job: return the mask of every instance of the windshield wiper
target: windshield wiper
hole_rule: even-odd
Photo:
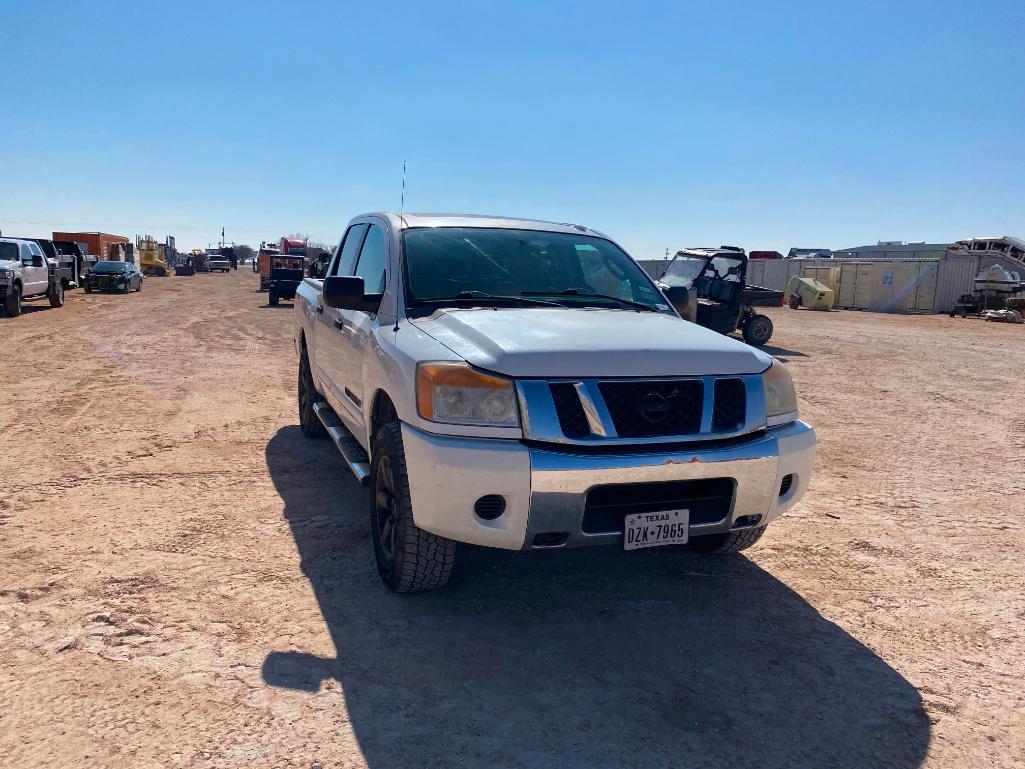
[[[620,297],[601,293],[594,292],[584,289],[571,288],[556,292],[532,291],[521,292],[521,296],[577,296],[591,298],[597,298],[609,300],[616,302],[622,306],[644,311],[659,312],[655,308],[649,305]]]
[[[505,301],[524,304],[561,307],[565,308],[567,305],[553,301],[529,298],[523,295],[519,296],[493,295],[485,292],[474,290],[460,292],[454,296],[442,297],[417,298],[410,301],[410,304],[416,305],[442,303],[450,302],[455,303],[479,303],[483,300]]]

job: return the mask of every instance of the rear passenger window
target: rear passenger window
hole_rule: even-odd
[[[364,224],[357,224],[350,227],[345,236],[338,256],[330,273],[331,276],[345,276],[352,275],[360,245],[368,225]]]
[[[371,225],[363,246],[357,266],[355,275],[364,278],[364,289],[367,294],[383,293],[386,282],[387,249],[384,232],[377,225]]]

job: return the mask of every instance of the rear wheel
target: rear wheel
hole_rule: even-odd
[[[325,429],[314,411],[313,406],[317,399],[317,394],[313,380],[307,350],[303,348],[299,363],[298,384],[298,406],[301,432],[308,438],[317,438],[326,434]]]
[[[376,560],[380,575],[389,588],[397,592],[411,592],[431,590],[444,586],[450,579],[456,557],[456,542],[418,529],[414,522],[400,426],[396,421],[383,426],[374,437],[370,489],[371,526]]]
[[[84,287],[85,293],[92,293],[92,288],[88,281],[84,283]]]
[[[792,294],[789,298],[789,307],[794,310],[798,309],[802,305],[801,297],[796,294]]]
[[[755,346],[761,346],[767,344],[771,337],[773,332],[773,325],[771,320],[766,315],[754,314],[748,318],[743,327],[742,331],[742,335],[746,343]]]
[[[20,286],[15,285],[11,290],[6,299],[5,304],[5,309],[8,316],[13,317],[18,317],[21,313],[21,290]]]
[[[52,284],[50,291],[47,296],[51,307],[58,308],[64,306],[64,287],[59,281]]]
[[[711,554],[726,555],[742,551],[755,544],[764,533],[767,527],[763,526],[724,533],[693,537],[687,542],[687,547],[694,552],[704,554]]]
[[[272,289],[269,293],[268,303],[275,306],[278,305],[278,296]]]

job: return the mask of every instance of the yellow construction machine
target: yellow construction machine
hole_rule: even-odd
[[[140,269],[143,274],[163,277],[169,275],[169,267],[165,258],[160,244],[150,235],[136,236],[136,248],[138,255]]]

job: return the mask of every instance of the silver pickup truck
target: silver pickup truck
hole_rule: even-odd
[[[754,544],[771,521],[797,502],[808,487],[815,451],[815,431],[799,419],[794,387],[785,366],[759,350],[681,319],[695,299],[686,287],[661,290],[612,239],[584,226],[518,219],[455,215],[372,213],[350,222],[323,279],[306,278],[297,293],[294,336],[299,361],[298,400],[301,429],[308,437],[329,436],[358,480],[367,487],[376,562],[383,580],[396,591],[434,589],[449,581],[459,542],[515,550],[613,544],[625,550],[682,544],[700,553],[733,553]]]

